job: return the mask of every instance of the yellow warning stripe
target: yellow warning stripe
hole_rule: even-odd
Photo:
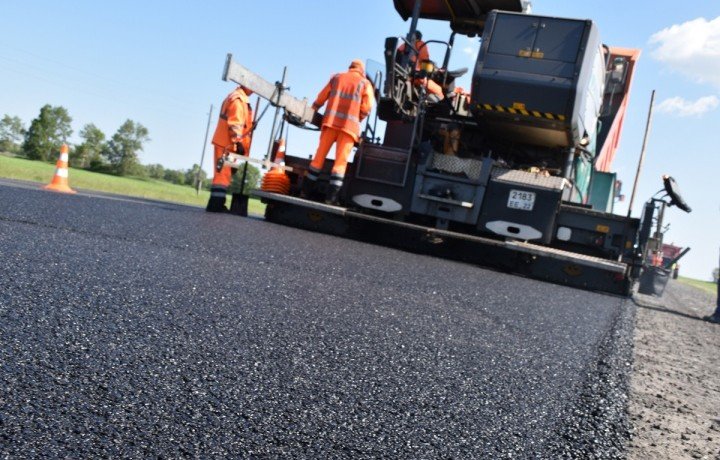
[[[514,115],[519,114],[526,116],[532,116],[538,118],[543,118],[553,120],[566,121],[566,116],[559,114],[555,114],[547,112],[542,112],[535,110],[527,110],[524,104],[516,103],[511,106],[505,106],[497,104],[482,103],[477,105],[477,108],[483,109],[487,111],[494,111],[504,113],[509,113]]]

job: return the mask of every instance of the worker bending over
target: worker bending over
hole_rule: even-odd
[[[253,124],[253,118],[252,109],[249,103],[249,97],[253,92],[243,86],[239,86],[225,98],[222,104],[218,121],[212,141],[214,148],[214,164],[217,165],[219,160],[228,152],[233,152],[240,155],[249,156]],[[236,171],[225,163],[219,171],[215,167],[211,190],[211,194],[206,208],[207,212],[226,212],[225,202],[228,189],[231,183],[232,177]]]
[[[334,142],[336,146],[334,164],[332,168],[328,191],[326,197],[326,203],[338,204],[339,191],[342,186],[349,156],[354,145],[359,141],[360,131],[360,122],[369,114],[374,102],[374,91],[370,82],[365,76],[364,63],[357,59],[352,61],[347,72],[335,74],[320,92],[312,106],[315,111],[326,104],[321,130],[319,145],[303,181],[302,190],[302,196],[307,198],[323,167],[325,159]]]

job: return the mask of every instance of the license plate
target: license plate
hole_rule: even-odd
[[[524,191],[520,190],[511,190],[509,196],[507,206],[509,208],[527,211],[533,210],[534,206],[535,198],[536,194],[533,192]]]

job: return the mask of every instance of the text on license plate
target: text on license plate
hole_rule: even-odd
[[[535,193],[526,191],[518,190],[511,190],[509,196],[507,206],[509,208],[521,210],[529,211],[533,210],[535,199]]]

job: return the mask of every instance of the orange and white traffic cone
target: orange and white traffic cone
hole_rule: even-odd
[[[285,162],[286,142],[285,144],[285,139],[281,138],[275,142],[273,148],[274,152],[274,156],[273,161],[279,165],[284,166]]]
[[[70,188],[68,182],[68,146],[64,143],[61,148],[59,157],[56,166],[55,173],[50,183],[44,187],[44,189],[59,192],[73,194],[77,192]]]

